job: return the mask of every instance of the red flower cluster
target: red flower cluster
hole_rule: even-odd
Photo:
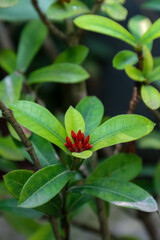
[[[80,152],[91,149],[93,145],[90,145],[89,140],[90,136],[88,135],[85,139],[84,134],[83,132],[82,134],[80,129],[77,134],[73,131],[71,131],[71,134],[73,141],[74,139],[74,143],[73,144],[71,140],[67,135],[66,140],[67,143],[64,143],[64,145],[68,148],[70,152]]]

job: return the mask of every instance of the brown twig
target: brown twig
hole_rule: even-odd
[[[32,3],[35,9],[39,15],[41,19],[44,23],[49,29],[53,35],[54,35],[60,39],[64,40],[65,42],[67,39],[67,38],[65,34],[61,31],[53,24],[49,21],[45,15],[41,10],[38,4],[38,1],[36,0],[32,0]]]
[[[3,116],[12,126],[20,138],[22,142],[25,147],[26,151],[28,152],[36,167],[39,169],[41,168],[41,166],[37,156],[32,145],[25,135],[21,127],[17,121],[16,120],[14,116],[12,111],[6,107],[4,103],[3,103],[1,99],[0,100],[0,109],[2,112]]]
[[[51,226],[56,239],[57,240],[61,240],[61,237],[59,231],[58,223],[56,218],[55,217],[51,217],[50,220]]]

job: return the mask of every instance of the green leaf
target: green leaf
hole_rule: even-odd
[[[157,131],[153,131],[153,132],[143,138],[139,140],[138,140],[137,144],[138,142],[138,147],[144,149],[151,149],[160,150],[160,135],[158,131],[156,132]]]
[[[83,134],[85,131],[85,123],[83,118],[81,114],[75,109],[71,106],[70,106],[65,115],[65,126],[67,133],[68,137],[71,139],[72,139],[71,136],[71,132],[72,130],[77,134],[80,129]]]
[[[25,184],[21,192],[19,201],[19,205],[20,207],[29,208],[37,207],[46,203],[59,193],[65,185],[74,174],[75,173],[68,170],[67,170],[60,164],[54,164],[56,165],[46,167],[38,171],[34,174],[29,179]]]
[[[154,67],[152,68],[155,68],[159,66],[160,66],[160,57],[154,57],[153,59]]]
[[[18,2],[18,0],[0,0],[0,8],[5,8],[13,6],[17,4]]]
[[[46,140],[35,134],[33,134],[30,140],[34,148],[35,152],[37,155],[41,165],[41,167],[44,167],[58,163],[58,156],[55,151],[55,150],[51,144],[51,143]]]
[[[72,155],[77,158],[87,159],[87,158],[91,157],[92,153],[92,151],[86,150],[87,151],[83,151],[79,153],[77,152],[73,152]]]
[[[69,150],[64,146],[64,144],[66,140],[66,132],[65,130],[60,123],[48,110],[41,106],[35,103],[26,101],[18,101],[12,105],[11,108],[13,110],[16,120],[22,125],[38,135],[53,143],[62,149],[69,154],[70,154]]]
[[[119,115],[110,119],[104,123],[93,132],[90,136],[90,144],[93,145],[92,150],[93,151],[106,147],[120,143],[132,141],[142,137],[150,133],[153,129],[155,125],[153,122],[146,118],[145,117],[133,114],[129,115]]]
[[[24,158],[17,146],[15,144],[13,140],[10,136],[6,136],[8,137],[0,137],[0,156],[9,160],[13,160],[20,161],[24,160]]]
[[[127,50],[123,50],[121,51],[117,54],[115,56],[113,60],[113,64],[114,68],[119,69],[117,70],[121,70],[125,69],[126,65],[131,64],[129,65],[133,65],[137,63],[138,61],[138,59],[137,54],[131,51]]]
[[[47,82],[66,83],[66,84],[71,83],[76,83],[81,82],[89,78],[89,74],[80,66],[76,64],[70,63],[60,63],[58,64],[52,65],[45,67],[44,67],[33,72],[29,75],[29,79],[28,83],[31,84],[36,83]]]
[[[25,209],[17,207],[18,203],[19,202],[15,199],[8,199],[0,201],[0,211],[4,212],[8,212],[13,214],[14,215],[21,216],[27,218],[38,218],[42,217],[42,214],[32,209]]]
[[[106,178],[99,178],[93,180],[87,181],[85,185],[83,186],[72,187],[69,191],[76,192],[81,192],[81,194],[85,194],[99,198],[109,202],[115,205],[123,207],[131,208],[139,210],[146,212],[154,212],[158,210],[158,207],[156,202],[146,191],[132,183],[128,182],[124,182],[119,180]]]
[[[56,240],[54,236],[53,237],[53,232],[50,224],[48,223],[42,226],[34,233],[33,234],[28,240],[38,240],[36,239],[41,240]]]
[[[86,137],[88,135],[94,130],[98,127],[102,120],[103,115],[104,111],[104,109],[103,105],[100,100],[96,97],[92,96],[90,96],[81,100],[76,107],[76,108],[82,115],[84,119],[85,123],[85,133]]]
[[[47,27],[40,21],[33,21],[35,22],[28,23],[23,30],[21,35],[19,44],[18,48],[17,59],[17,69],[22,72],[25,72],[30,64],[32,60],[36,54],[39,50],[45,39],[47,35]],[[37,30],[38,28],[38,32]]]
[[[159,108],[160,106],[160,95],[159,91],[155,88],[151,86],[147,86],[143,85],[141,88],[141,95],[142,99],[147,106],[151,109],[154,110]]]
[[[89,11],[88,7],[82,2],[77,0],[71,0],[71,2],[69,3],[64,3],[66,2],[60,3],[62,2],[56,2],[51,5],[48,9],[47,11],[47,15],[49,19],[58,20],[63,20],[67,18],[74,17],[74,16],[86,13],[90,12]]]
[[[154,178],[154,185],[157,195],[160,196],[160,162],[159,162],[156,168],[156,170]]]
[[[141,38],[144,33],[145,34],[146,31],[151,27],[152,23],[149,18],[145,17],[147,16],[139,15],[137,15],[133,17],[129,20],[128,25],[128,27],[130,31],[136,39],[138,43]]]
[[[152,41],[157,38],[160,37],[160,19],[158,19],[158,20],[153,23],[153,24],[148,30],[141,38],[140,43],[144,45],[145,44],[151,41]]]
[[[34,172],[33,171],[25,170],[17,170],[13,171],[3,176],[5,185],[8,190],[13,197],[14,195],[14,198],[19,199],[19,196],[23,186],[28,179],[32,176]]]
[[[100,33],[114,37],[126,42],[134,47],[136,47],[136,41],[134,37],[124,28],[119,24],[112,20],[111,19],[100,16],[90,15],[83,15],[85,16],[81,16],[75,19],[74,22],[77,26],[83,29],[95,32]]]
[[[13,196],[17,199],[19,199],[22,189],[27,180],[32,176],[34,172],[33,171],[23,170],[16,170],[14,171],[9,173],[4,176],[4,182],[6,187],[11,194]],[[42,205],[42,206],[35,208],[35,210],[42,212],[48,215],[61,216],[61,212],[60,209],[61,205],[61,201],[58,196],[57,197],[51,200],[47,203]]]
[[[142,6],[145,8],[153,10],[160,11],[160,4],[159,0],[148,0],[148,1],[143,3]]]
[[[126,74],[133,80],[141,82],[144,82],[146,79],[143,74],[143,72],[136,68],[137,67],[131,66],[129,63],[127,66],[126,64],[125,70]]]
[[[96,178],[108,177],[112,177],[115,179],[119,179],[123,181],[128,181],[133,179],[141,172],[142,168],[142,159],[138,156],[134,154],[125,153],[122,153],[115,155],[108,158],[101,163],[100,164],[91,174],[88,179],[90,180]]]
[[[54,64],[61,63],[69,63],[80,64],[84,61],[88,54],[88,48],[82,45],[78,45],[78,46],[71,47],[66,49],[65,51],[58,55],[58,56],[54,62]]]
[[[147,47],[145,45],[143,48],[143,72],[144,76],[148,77],[148,75],[152,72],[153,68],[153,58],[151,53]]]
[[[148,77],[149,83],[152,83],[154,81],[160,80],[160,66],[156,66],[158,67],[154,68],[154,70],[152,71]]]
[[[13,74],[4,78],[0,83],[0,99],[8,106],[6,107],[10,106],[10,104],[19,99],[21,91],[23,80],[22,76],[17,75],[19,74],[14,73]]]
[[[14,170],[18,168],[18,165],[12,161],[2,158],[0,158],[0,170],[2,170],[4,172],[8,172]]]
[[[21,141],[20,137],[18,135],[12,126],[8,121],[7,123],[8,129],[10,133],[13,138],[19,141]],[[31,131],[30,131],[24,127],[22,125],[21,127],[27,138],[29,138],[31,135]]]
[[[16,69],[16,56],[13,50],[9,49],[3,49],[0,53],[0,65],[6,72],[10,74],[11,73]]]
[[[128,13],[127,9],[120,4],[118,3],[105,3],[103,4],[102,5],[101,10],[107,14],[109,16],[115,20],[120,21],[122,21],[126,19]]]

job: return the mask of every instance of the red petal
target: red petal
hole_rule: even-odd
[[[84,144],[87,144],[89,141],[90,136],[88,135],[84,141]]]
[[[87,150],[90,149],[90,143],[87,143],[85,146],[86,151]]]
[[[81,130],[79,130],[77,134],[77,140],[80,141],[81,141]]]
[[[78,149],[81,150],[82,146],[82,144],[80,140],[77,144]]]
[[[68,145],[72,146],[72,143],[69,137],[67,135],[66,140],[68,144]]]
[[[77,137],[76,133],[72,130],[71,133],[71,135],[74,141],[76,141]]]

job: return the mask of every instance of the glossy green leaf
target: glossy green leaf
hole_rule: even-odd
[[[33,171],[23,170],[16,170],[14,171],[9,173],[4,176],[4,182],[6,187],[11,194],[13,196],[17,199],[19,199],[22,189],[27,180],[32,176],[34,172]],[[60,212],[61,205],[61,201],[58,196],[56,198],[52,199],[47,203],[42,205],[42,206],[35,208],[35,210],[42,212],[48,215],[50,215],[54,214],[54,216],[61,216],[61,210]]]
[[[85,131],[85,123],[83,118],[81,114],[75,109],[71,106],[70,106],[65,115],[65,126],[67,133],[68,137],[71,139],[72,139],[71,136],[71,132],[72,130],[77,134],[80,129],[83,134]]]
[[[74,173],[70,171],[65,169],[61,164],[54,164],[56,165],[46,167],[38,171],[30,177],[28,181],[25,184],[21,192],[19,201],[19,205],[20,207],[29,208],[37,207],[46,203],[59,193],[65,185],[74,174]]]
[[[52,65],[45,67],[44,67],[33,72],[29,75],[29,80],[28,82],[29,84],[46,82],[67,83],[65,84],[72,83],[76,83],[81,82],[89,78],[89,74],[80,66],[76,64],[70,63],[60,63],[58,64]]]
[[[160,19],[158,19],[158,20],[153,23],[153,24],[148,30],[141,38],[140,43],[142,44],[146,44],[148,42],[152,41],[157,38],[160,37]]]
[[[89,96],[81,100],[76,107],[76,108],[82,115],[84,119],[85,123],[85,133],[86,137],[88,135],[94,130],[98,127],[102,120],[103,115],[104,111],[104,108],[102,103],[98,98],[93,96]]]
[[[10,136],[6,136],[8,137],[0,137],[0,156],[9,160],[21,161],[25,159],[24,158],[20,151],[16,145],[13,140]]]
[[[0,201],[0,211],[4,212],[8,212],[18,216],[21,216],[27,218],[38,218],[42,217],[42,214],[32,209],[26,209],[17,207],[18,205],[18,201],[15,199],[8,199]]]
[[[145,17],[147,16],[139,15],[137,15],[133,17],[129,20],[128,25],[128,27],[130,31],[136,39],[138,43],[143,34],[145,34],[146,31],[151,27],[152,23],[149,18]]]
[[[25,72],[30,64],[32,60],[36,54],[39,50],[45,39],[47,35],[47,27],[40,21],[35,21],[28,23],[23,30],[21,35],[20,40],[18,47],[17,60],[17,69],[22,72]],[[38,32],[37,30],[38,28]]]
[[[13,74],[4,78],[0,83],[0,99],[8,106],[10,106],[10,104],[19,99],[21,91],[23,80],[23,78],[17,74],[15,73],[13,73]]]
[[[48,223],[44,225],[39,228],[28,240],[38,240],[36,239],[41,240],[56,240],[54,236],[53,237],[53,232],[50,224]]]
[[[154,68],[154,70],[152,71],[148,77],[149,83],[152,83],[154,81],[160,80],[160,66],[156,66],[158,67]]]
[[[155,68],[159,66],[160,66],[160,57],[154,57],[153,59],[154,67],[152,68]]]
[[[115,20],[120,21],[125,20],[127,16],[128,12],[127,9],[120,4],[118,3],[106,3],[102,4],[101,10],[109,16]]]
[[[83,15],[85,16],[81,16],[75,19],[74,22],[77,26],[83,29],[95,32],[100,33],[114,37],[126,42],[134,47],[136,47],[136,41],[134,37],[124,28],[119,24],[112,20],[111,19],[100,16],[90,15]]]
[[[160,4],[159,0],[149,0],[145,2],[144,2],[142,6],[145,8],[157,11],[160,11]]]
[[[110,178],[100,178],[88,181],[87,181],[85,185],[83,186],[72,187],[70,191],[74,192],[78,192],[82,194],[85,194],[93,196],[102,199],[111,203],[118,206],[136,209],[139,210],[146,212],[154,212],[158,210],[158,207],[156,202],[146,191],[132,183],[128,182],[126,182]]]
[[[0,170],[4,172],[8,172],[14,170],[18,168],[18,165],[12,161],[2,158],[0,158]]]
[[[40,162],[41,166],[41,167],[45,167],[49,165],[54,165],[52,164],[58,163],[58,156],[55,151],[51,143],[46,140],[35,134],[33,134],[30,140],[30,141],[32,144]]]
[[[5,175],[4,175],[3,179],[4,177],[4,182],[6,187],[12,196],[14,196],[14,198],[19,199],[19,196],[23,186],[27,180],[31,177],[34,172],[33,171],[25,170],[16,170],[14,171],[13,171]]]
[[[88,7],[82,2],[78,0],[71,0],[70,3],[64,3],[66,2],[60,3],[62,2],[56,2],[51,5],[48,9],[47,11],[47,15],[49,19],[58,20],[62,20],[67,18],[74,17],[74,16],[86,13],[90,12],[89,11]]]
[[[156,170],[154,178],[154,185],[157,195],[160,196],[160,162],[159,162],[156,168]]]
[[[108,158],[101,163],[100,164],[91,174],[88,179],[90,180],[96,178],[108,177],[112,177],[116,179],[119,179],[123,181],[128,181],[133,179],[134,178],[141,172],[142,168],[142,159],[138,156],[134,154],[125,153],[121,153],[116,155],[115,155]]]
[[[16,68],[16,56],[13,50],[9,49],[3,49],[0,53],[0,66],[8,73],[12,73]]]
[[[153,58],[151,53],[149,49],[145,46],[143,48],[143,73],[146,77],[152,72],[153,68]]]
[[[126,74],[133,80],[141,82],[145,81],[146,79],[143,74],[143,72],[136,68],[137,67],[131,66],[129,63],[127,66],[126,64],[125,70]]]
[[[160,95],[159,91],[155,88],[151,86],[148,85],[148,86],[143,85],[141,88],[141,95],[142,99],[147,106],[151,109],[154,110],[159,108],[160,106]]]
[[[27,128],[38,135],[53,143],[58,146],[65,151],[65,152],[70,153],[66,147],[65,148],[64,144],[66,140],[66,132],[65,130],[59,122],[48,110],[41,106],[35,103],[26,101],[18,101],[12,105],[11,108],[13,110],[16,120],[25,127]]]
[[[13,6],[17,4],[18,2],[18,0],[0,0],[0,8],[5,8]]]
[[[87,159],[87,158],[91,157],[92,153],[92,151],[86,150],[87,151],[83,151],[79,153],[77,152],[73,152],[72,155],[77,158]]]
[[[126,65],[131,64],[129,65],[133,65],[137,63],[138,61],[138,59],[137,54],[131,51],[127,50],[123,50],[121,51],[117,54],[115,56],[113,60],[113,65],[116,69],[121,70],[125,69]]]
[[[95,151],[102,148],[120,143],[132,141],[142,137],[150,133],[153,129],[155,125],[153,122],[146,118],[142,116],[134,114],[128,115],[119,115],[110,119],[104,123],[93,132],[90,136],[90,144],[93,144],[92,151]]]
[[[58,56],[54,62],[54,64],[61,63],[69,63],[80,64],[84,61],[88,54],[88,48],[82,45],[78,45],[78,46],[71,47],[66,49],[65,51],[58,55]]]

